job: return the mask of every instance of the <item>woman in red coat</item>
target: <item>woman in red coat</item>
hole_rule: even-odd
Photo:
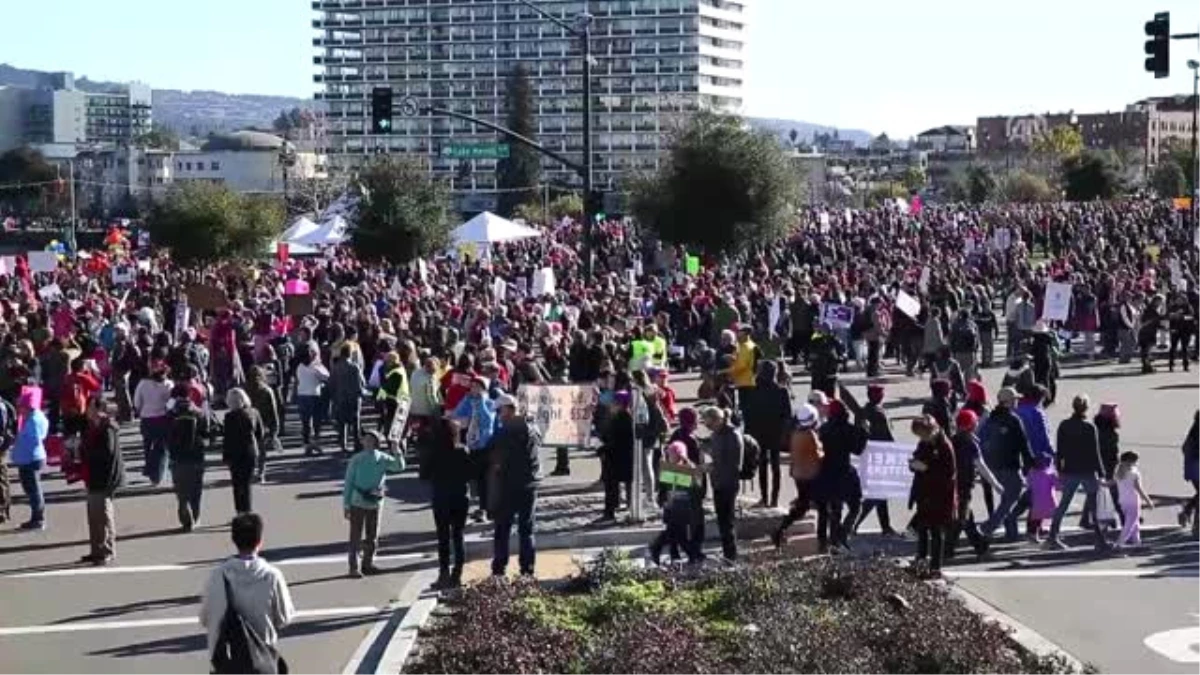
[[[917,508],[912,522],[918,534],[917,560],[930,559],[929,570],[935,574],[940,573],[944,549],[944,534],[955,518],[957,502],[955,457],[952,446],[946,434],[931,416],[925,415],[913,421],[912,431],[920,439],[909,465],[914,474],[913,483],[913,493]]]

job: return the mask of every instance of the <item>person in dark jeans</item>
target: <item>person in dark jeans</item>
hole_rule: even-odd
[[[788,391],[777,382],[778,366],[774,361],[763,361],[760,365],[755,387],[748,392],[751,405],[747,406],[745,420],[746,432],[758,442],[761,452],[758,473],[761,499],[759,507],[777,507],[781,484],[781,448],[791,416],[791,403]]]
[[[499,420],[498,427],[489,442],[487,453],[496,478],[494,548],[492,570],[493,576],[504,576],[509,556],[509,540],[515,519],[518,531],[519,547],[518,563],[521,575],[532,576],[535,570],[536,552],[533,530],[538,486],[542,477],[539,454],[541,443],[540,432],[517,413],[517,401],[512,395],[501,395],[496,402]]]
[[[602,521],[612,521],[620,504],[621,485],[624,484],[628,491],[632,478],[634,455],[634,440],[633,421],[629,409],[631,398],[630,392],[622,390],[614,393],[611,411],[600,430],[600,441],[601,478],[604,488],[604,508]]]
[[[744,451],[744,440],[740,432],[730,425],[724,410],[714,406],[705,410],[702,416],[705,424],[711,432],[708,451],[711,459],[710,474],[713,490],[713,501],[722,547],[723,557],[728,561],[735,561],[738,555],[735,532],[735,508],[740,485],[739,477]]]
[[[265,435],[265,430],[258,412],[254,409],[246,392],[240,388],[233,388],[226,394],[226,402],[229,408],[224,420],[223,460],[229,467],[234,500],[235,512],[239,514],[252,512],[251,487],[259,456],[259,444],[263,442]]]
[[[840,399],[854,416],[855,424],[866,427],[869,441],[892,442],[894,438],[890,420],[882,405],[885,391],[883,385],[875,383],[867,386],[867,405],[860,405],[847,388],[839,386]],[[855,522],[852,533],[857,533],[859,528],[872,511],[876,512],[883,536],[897,536],[891,524],[887,499],[865,499],[862,504],[862,509]]]
[[[827,409],[828,420],[820,427],[818,434],[824,453],[820,471],[815,485],[816,499],[823,502],[828,510],[828,520],[830,531],[830,543],[836,547],[849,548],[848,539],[861,509],[862,491],[859,475],[851,460],[851,456],[861,456],[865,449],[868,438],[867,431],[851,423],[846,405],[837,398],[829,402]],[[842,506],[847,508],[846,515],[842,515]]]
[[[1051,524],[1046,546],[1058,550],[1065,550],[1069,547],[1059,537],[1062,523],[1078,489],[1082,488],[1085,494],[1084,517],[1093,533],[1095,545],[1098,550],[1107,550],[1108,544],[1096,518],[1097,494],[1104,471],[1097,428],[1087,417],[1090,401],[1086,395],[1082,394],[1075,397],[1072,404],[1073,412],[1071,417],[1061,422],[1057,431],[1057,453],[1055,457],[1062,495]]]
[[[1028,437],[1021,419],[1013,411],[1017,397],[1016,390],[1004,386],[997,395],[997,405],[989,417],[980,435],[980,444],[985,454],[992,463],[991,467],[1003,490],[1000,502],[991,516],[980,529],[983,536],[990,537],[1002,523],[1009,539],[1016,539],[1018,532],[1017,519],[1023,497],[1027,504],[1024,476],[1032,466],[1033,458]]]
[[[418,442],[420,477],[429,482],[432,490],[431,504],[438,544],[439,577],[433,586],[437,589],[460,587],[465,558],[464,541],[464,530],[469,508],[467,485],[471,477],[471,463],[466,448],[457,442],[457,431],[452,421],[445,417],[437,417],[424,427]]]
[[[172,403],[167,441],[172,482],[177,502],[177,512],[180,525],[184,532],[190,532],[200,522],[205,466],[205,454],[216,431],[217,424],[210,414],[190,402],[187,387],[177,384],[172,393]]]

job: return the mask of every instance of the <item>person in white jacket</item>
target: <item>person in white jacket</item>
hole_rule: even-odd
[[[275,647],[278,641],[278,631],[292,621],[296,612],[282,571],[257,556],[263,541],[263,521],[259,515],[251,512],[237,515],[231,522],[232,539],[238,554],[227,559],[211,573],[201,595],[200,623],[207,631],[207,653],[211,656],[220,636],[221,624],[227,608],[225,581],[228,578],[233,605],[240,615],[256,632],[268,646]]]

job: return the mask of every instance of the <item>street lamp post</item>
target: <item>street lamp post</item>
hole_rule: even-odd
[[[1193,96],[1192,100],[1193,108],[1193,116],[1191,134],[1191,172],[1193,179],[1193,188],[1191,196],[1191,207],[1193,215],[1193,226],[1200,229],[1200,140],[1200,88],[1200,60],[1188,60],[1188,66],[1193,72]]]
[[[517,0],[520,4],[532,10],[545,19],[557,25],[581,41],[583,64],[583,99],[582,103],[583,125],[583,157],[579,172],[583,180],[584,202],[584,263],[586,277],[590,279],[593,273],[594,259],[593,251],[595,215],[592,208],[592,196],[594,184],[593,169],[592,138],[592,69],[593,63],[591,37],[591,28],[594,18],[587,8],[587,1],[584,2],[584,10],[576,17],[577,27],[572,25],[540,8],[529,0]]]

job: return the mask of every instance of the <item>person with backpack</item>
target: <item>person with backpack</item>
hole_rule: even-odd
[[[201,504],[204,484],[205,456],[212,440],[218,433],[218,424],[208,411],[197,406],[190,400],[188,387],[177,384],[172,393],[172,398],[167,439],[172,484],[177,503],[177,516],[183,532],[191,532],[201,519]]]
[[[949,346],[954,359],[959,364],[963,377],[967,380],[975,379],[978,375],[976,353],[979,346],[979,335],[977,325],[971,316],[969,309],[964,306],[959,312],[951,326],[949,340]]]
[[[787,514],[770,537],[777,549],[781,547],[787,529],[795,522],[804,518],[812,504],[812,483],[819,474],[824,452],[816,430],[821,416],[812,404],[803,404],[798,409],[795,416],[795,426],[789,437],[790,472],[796,488],[797,497],[792,503]],[[818,540],[821,550],[827,549],[827,513],[822,506],[818,506]]]
[[[263,540],[263,520],[257,513],[243,513],[234,517],[231,523],[231,539],[238,553],[226,560],[212,572],[202,591],[199,622],[206,631],[207,647],[213,673],[287,673],[287,664],[277,650],[279,630],[291,623],[296,613],[285,577],[279,569],[258,556]]]
[[[709,439],[708,452],[711,458],[710,472],[713,490],[713,499],[724,559],[731,562],[737,559],[737,549],[735,529],[735,512],[745,445],[744,436],[730,423],[725,410],[715,407],[708,407],[702,415],[704,423],[712,433]]]

